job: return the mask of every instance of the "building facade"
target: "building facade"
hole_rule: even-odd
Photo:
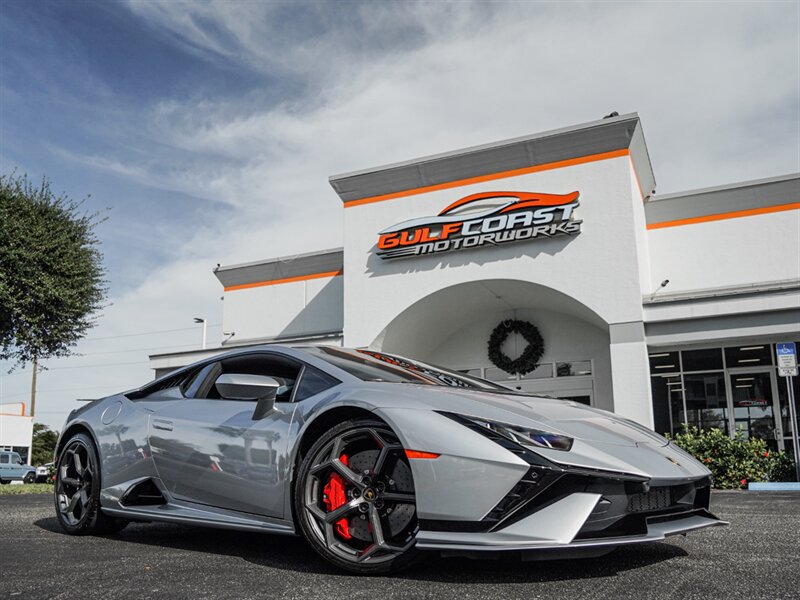
[[[17,452],[25,463],[29,462],[32,452],[33,417],[26,415],[26,404],[18,403],[0,404],[0,451],[10,451]]]
[[[157,375],[229,347],[271,342],[343,344],[394,353],[473,373],[526,391],[574,400],[618,413],[663,432],[674,432],[684,425],[717,426],[765,437],[773,448],[791,447],[786,381],[776,375],[774,343],[800,340],[800,173],[659,197],[639,117],[633,114],[329,178],[344,207],[343,248],[219,268],[214,271],[224,289],[223,330],[236,334],[216,349],[151,356]],[[486,346],[493,329],[516,320],[534,324],[545,343],[537,368],[522,375],[506,373],[490,362]],[[514,333],[506,338],[501,350],[510,357],[518,356],[528,344]]]

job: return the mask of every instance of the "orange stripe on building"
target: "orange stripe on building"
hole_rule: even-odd
[[[229,291],[268,286],[301,281],[323,278],[335,277],[343,274],[343,270],[339,270],[305,275],[293,277],[255,282],[224,287],[224,291]]]
[[[0,412],[0,415],[11,416],[25,416],[25,412],[26,406],[24,402],[20,402],[16,403],[8,403],[12,405],[17,404],[21,405],[21,412],[19,415],[12,413],[8,413]]]
[[[647,224],[647,230],[679,226],[728,219],[752,216],[762,214],[766,214],[791,210],[800,209],[800,202],[796,202],[787,204],[723,213],[656,223]]]
[[[628,148],[612,151],[522,168],[463,179],[449,182],[405,190],[397,192],[358,199],[345,202],[344,207],[346,208],[430,192],[469,185],[532,173],[588,163],[620,157],[629,156]]]

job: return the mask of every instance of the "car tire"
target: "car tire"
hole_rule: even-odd
[[[418,528],[413,478],[403,447],[398,438],[385,423],[377,420],[359,419],[344,422],[331,429],[314,444],[301,461],[294,484],[294,508],[299,529],[313,549],[330,563],[344,570],[361,574],[374,574],[399,571],[412,565],[420,554],[415,545]]]
[[[27,484],[31,484],[36,482],[36,476],[35,472],[30,472],[25,475],[23,479],[23,483]]]
[[[97,452],[93,442],[89,436],[83,433],[76,433],[64,445],[57,462],[54,497],[57,519],[63,530],[70,535],[100,535],[118,532],[127,525],[127,521],[111,517],[103,513],[100,507],[101,476]]]
[[[10,483],[10,481],[2,479],[0,479],[0,485],[5,485],[9,483]]]

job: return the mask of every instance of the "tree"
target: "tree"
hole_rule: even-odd
[[[40,466],[52,462],[58,437],[58,433],[49,429],[49,427],[41,423],[34,423],[33,429],[31,465],[36,466]]]
[[[53,193],[48,179],[35,186],[26,176],[0,176],[0,358],[23,366],[30,362],[34,362],[34,389],[38,361],[49,358],[68,356],[77,342],[93,325],[105,298],[107,290],[98,239],[94,230],[101,221],[97,214],[82,213],[81,203]]]

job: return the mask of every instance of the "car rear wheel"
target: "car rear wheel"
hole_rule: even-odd
[[[363,574],[397,571],[410,565],[418,555],[415,544],[418,529],[414,487],[411,469],[400,441],[384,422],[370,420],[351,420],[336,426],[317,441],[303,459],[295,484],[295,509],[300,528],[311,546],[324,558],[340,568]]]
[[[36,478],[35,472],[29,472],[24,476],[23,481],[23,482],[27,484],[31,484],[35,482]]]
[[[77,433],[66,442],[57,462],[55,488],[55,507],[58,520],[63,530],[72,535],[103,534],[118,532],[127,525],[127,521],[106,516],[100,509],[100,470],[98,464],[97,453],[92,440],[86,434]]]

